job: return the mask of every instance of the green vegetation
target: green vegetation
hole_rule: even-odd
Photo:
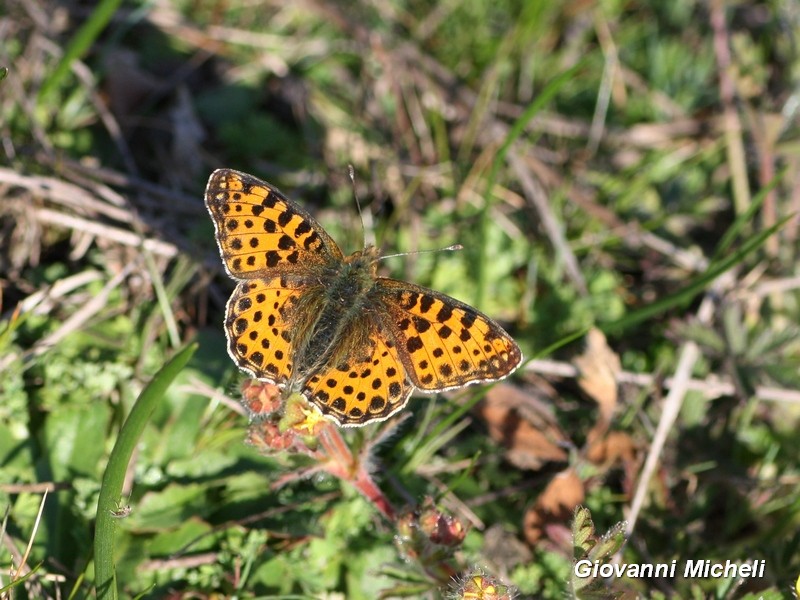
[[[259,3],[147,2],[54,3],[8,0],[0,14],[0,465],[0,598],[511,598],[791,598],[800,574],[800,283],[798,276],[800,14],[795,0],[560,3],[516,0]],[[305,408],[292,398],[280,423],[260,414],[272,402],[268,389],[248,384],[227,355],[222,316],[233,285],[222,268],[202,192],[211,171],[224,166],[270,181],[315,216],[347,254],[373,237],[385,254],[412,253],[380,261],[380,273],[435,288],[480,308],[513,334],[529,361],[508,381],[415,398],[397,418],[363,428],[298,434]],[[765,561],[761,577],[668,577],[578,578],[572,565],[582,559],[607,564]],[[347,167],[352,164],[366,228],[363,235]],[[461,252],[413,253],[461,243]]]

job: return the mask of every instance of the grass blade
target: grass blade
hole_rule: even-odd
[[[741,247],[726,258],[711,264],[707,270],[679,291],[640,309],[610,324],[600,327],[606,333],[617,333],[631,326],[677,306],[690,302],[694,296],[703,290],[717,277],[740,262],[749,254],[764,244],[767,239],[781,228],[793,216],[787,216],[773,226],[763,231],[744,242]]]
[[[69,71],[73,62],[86,54],[110,20],[121,4],[121,0],[101,0],[89,18],[77,32],[66,49],[61,59],[50,75],[44,80],[37,99],[41,102],[59,85]]]
[[[514,142],[524,133],[529,123],[556,95],[563,86],[574,78],[576,74],[583,68],[583,61],[559,74],[543,88],[534,101],[529,104],[517,120],[512,125],[496,154],[486,179],[486,200],[483,206],[479,220],[479,229],[477,249],[478,257],[475,266],[477,285],[474,301],[478,307],[483,305],[487,285],[486,278],[486,269],[489,262],[487,254],[487,245],[488,231],[491,215],[491,208],[494,202],[492,194],[499,170],[504,163],[507,155]],[[535,140],[534,135],[529,141],[532,145]]]
[[[752,223],[755,218],[757,212],[761,207],[769,192],[776,188],[786,174],[785,170],[773,178],[767,185],[763,187],[751,201],[746,211],[738,216],[733,224],[728,229],[718,244],[713,260],[715,260],[727,251],[736,237],[744,228],[748,224]]]
[[[175,356],[159,371],[137,399],[121,430],[118,438],[111,452],[100,490],[97,510],[94,546],[95,562],[95,585],[98,599],[116,599],[117,595],[113,557],[115,520],[112,514],[116,507],[121,493],[125,474],[133,451],[156,406],[171,383],[186,365],[196,350],[198,344],[191,344]]]

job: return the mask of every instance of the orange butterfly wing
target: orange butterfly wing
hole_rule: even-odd
[[[302,294],[302,286],[292,286],[283,278],[279,277],[270,281],[256,280],[242,282],[237,286],[228,302],[225,326],[229,353],[238,366],[253,377],[283,386],[289,381],[294,373],[292,339],[294,330],[288,317]]]
[[[382,330],[380,324],[374,323],[362,353],[345,358],[340,365],[328,365],[308,380],[306,388],[308,399],[319,407],[322,412],[344,426],[358,426],[369,422],[385,420],[405,406],[414,388],[408,377],[397,348],[390,334]]]
[[[414,385],[424,392],[444,391],[471,384],[499,380],[513,372],[522,361],[522,353],[512,338],[495,322],[472,307],[446,295],[411,283],[380,277],[376,283],[380,297],[390,316],[389,324],[400,351],[399,355]]]
[[[207,185],[205,196],[206,205],[215,225],[216,237],[223,262],[230,276],[235,279],[270,278],[283,273],[302,273],[314,265],[343,260],[343,255],[337,244],[310,215],[288,199],[276,188],[250,175],[229,169],[220,169],[213,172]]]
[[[225,327],[229,354],[238,366],[254,377],[283,386],[296,374],[293,363],[295,329],[292,314],[314,276],[313,268],[343,261],[343,255],[335,242],[310,215],[288,199],[273,186],[250,175],[229,169],[218,169],[210,176],[205,195],[206,205],[214,223],[217,241],[225,267],[230,276],[240,282],[227,304]]]

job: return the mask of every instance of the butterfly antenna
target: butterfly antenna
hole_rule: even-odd
[[[459,244],[455,244],[453,245],[436,249],[422,250],[392,254],[379,257],[379,260],[396,257],[431,253],[447,251],[454,251],[463,250],[463,245]]]
[[[373,221],[371,212],[363,212],[356,188],[355,179],[354,168],[352,164],[348,164],[348,171],[353,192],[361,222],[363,244],[364,248],[375,245]]]

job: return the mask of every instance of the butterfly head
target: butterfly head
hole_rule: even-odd
[[[360,251],[357,251],[345,258],[345,264],[350,267],[353,271],[360,272],[369,273],[372,277],[376,276],[377,270],[377,263],[381,258],[379,251],[375,246],[369,245]]]

